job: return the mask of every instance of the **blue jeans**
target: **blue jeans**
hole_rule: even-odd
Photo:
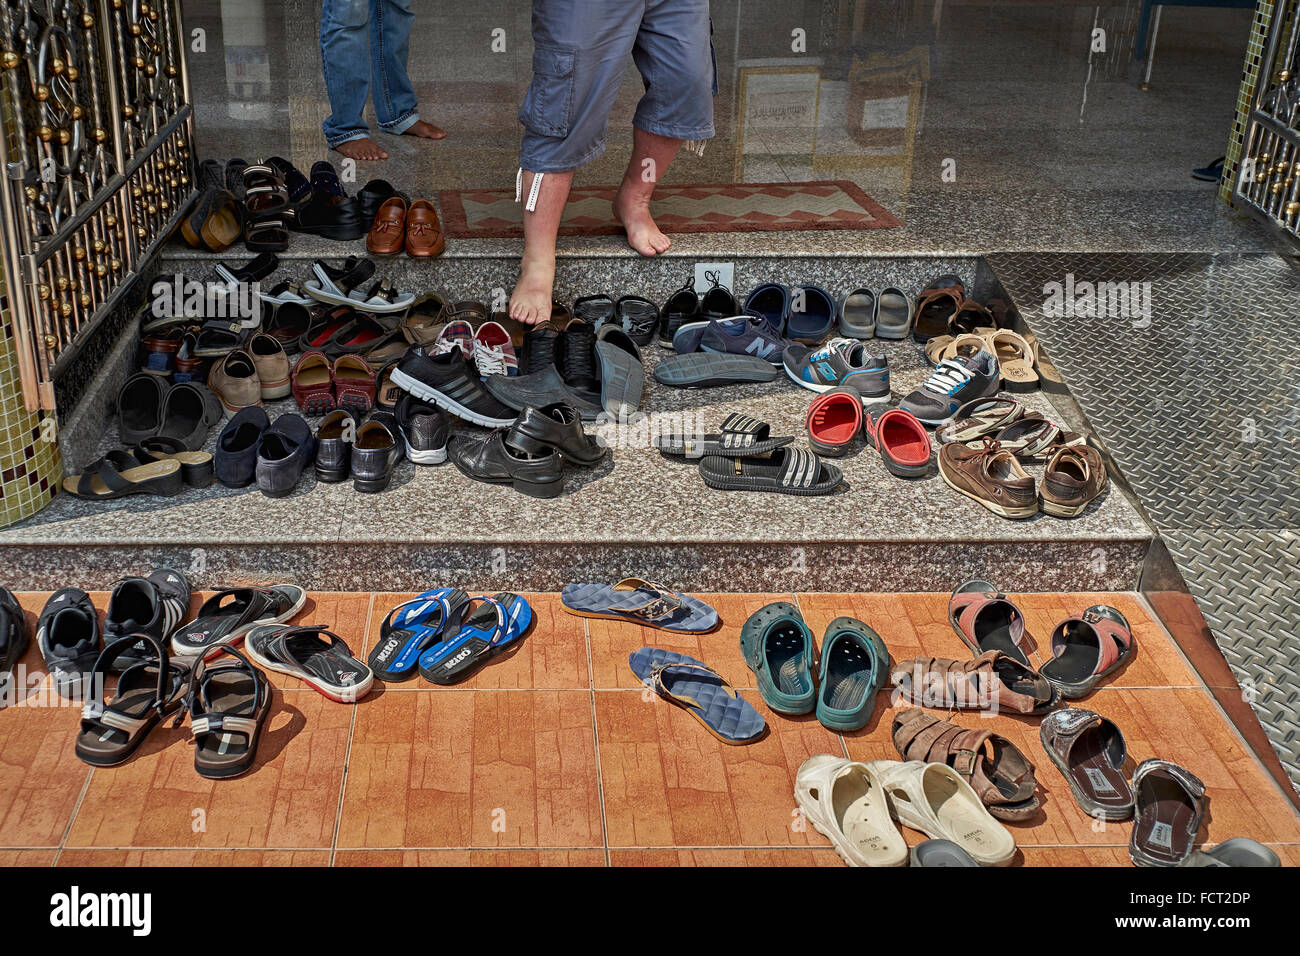
[[[374,106],[380,128],[392,134],[402,134],[419,120],[416,97],[407,72],[409,41],[413,19],[410,0],[322,0],[320,43],[324,76],[332,113],[321,125],[330,147],[370,135],[362,115],[372,84],[374,89]],[[363,71],[368,61],[369,73]]]

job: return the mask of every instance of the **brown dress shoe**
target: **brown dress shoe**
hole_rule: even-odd
[[[1100,453],[1089,445],[1061,446],[1049,457],[1042,485],[1042,508],[1046,513],[1063,518],[1077,517],[1105,490],[1107,483],[1107,472]]]
[[[392,255],[402,251],[405,237],[408,214],[407,203],[401,198],[396,196],[387,200],[380,206],[366,239],[366,245],[369,252],[378,255]]]
[[[261,386],[255,362],[251,354],[243,349],[235,349],[213,365],[207,379],[208,388],[219,398],[226,412],[232,414],[247,406],[260,406],[262,402]]]
[[[442,254],[445,248],[445,239],[442,233],[440,220],[433,204],[427,200],[417,200],[410,205],[406,220],[405,246],[407,254],[413,257],[434,257]]]
[[[1015,456],[992,441],[988,441],[980,448],[957,443],[941,445],[938,456],[939,471],[945,483],[958,492],[978,502],[992,512],[1008,519],[1028,518],[1038,512],[1038,498],[1034,480],[1021,466]]]

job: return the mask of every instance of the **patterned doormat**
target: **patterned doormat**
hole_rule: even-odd
[[[816,181],[808,182],[684,185],[659,187],[651,210],[658,225],[667,233],[685,233],[865,229],[885,229],[900,225],[899,221],[854,184],[846,181]],[[445,234],[457,238],[521,238],[522,203],[515,203],[513,189],[445,190],[438,194]],[[624,231],[612,218],[610,205],[617,188],[612,187],[580,187],[572,190],[559,233],[566,236],[618,235]]]

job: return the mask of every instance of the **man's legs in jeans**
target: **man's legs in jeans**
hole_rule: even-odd
[[[407,71],[410,35],[414,19],[410,0],[370,0],[370,50],[375,109],[380,128],[394,135],[404,134],[430,139],[442,139],[445,131],[419,118],[417,99]]]
[[[387,155],[369,138],[369,131],[362,114],[369,95],[369,76],[357,68],[369,60],[368,20],[370,0],[322,0],[320,41],[323,72],[332,113],[321,125],[329,146],[354,159],[384,159]]]

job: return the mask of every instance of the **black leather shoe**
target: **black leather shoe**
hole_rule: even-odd
[[[329,483],[345,481],[350,472],[352,449],[357,427],[354,418],[346,411],[339,410],[331,413],[323,419],[316,433],[317,443],[315,470],[319,481]]]
[[[505,430],[498,430],[484,440],[478,440],[459,437],[451,444],[450,458],[461,473],[475,480],[491,483],[512,485],[516,491],[538,498],[556,497],[563,491],[562,462],[559,455],[547,447],[542,455],[533,456],[507,446],[504,440]]]
[[[580,417],[574,408],[562,401],[541,408],[527,407],[523,409],[515,423],[506,431],[505,442],[510,448],[529,455],[540,456],[552,449],[569,461],[584,466],[593,466],[604,457],[606,449],[583,430]]]
[[[598,388],[595,355],[596,331],[591,325],[575,317],[560,334],[558,342],[557,360],[562,379],[566,385],[580,395],[587,394],[598,396]]]
[[[381,492],[389,485],[395,468],[402,457],[402,441],[396,419],[388,413],[377,413],[357,430],[351,456],[351,474],[354,480],[354,487],[358,492],[369,493]]]

